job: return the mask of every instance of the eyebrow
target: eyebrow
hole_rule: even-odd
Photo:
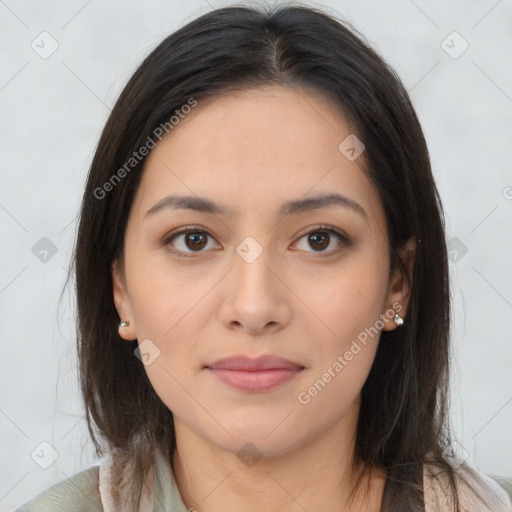
[[[336,206],[349,209],[368,220],[368,215],[362,206],[354,200],[346,196],[336,193],[325,194],[303,199],[289,201],[282,204],[278,211],[278,216],[283,216],[307,212],[332,206]],[[206,197],[192,196],[185,196],[173,194],[160,200],[146,212],[145,218],[154,215],[155,213],[167,210],[184,209],[216,215],[233,216],[237,213],[233,208],[226,205],[221,205]]]

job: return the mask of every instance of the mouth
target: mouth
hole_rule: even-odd
[[[221,359],[204,367],[222,382],[230,386],[240,390],[252,392],[264,392],[282,385],[292,379],[303,371],[305,367],[297,363],[275,356],[263,356],[256,359],[243,355]]]

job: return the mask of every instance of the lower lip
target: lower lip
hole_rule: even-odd
[[[257,371],[246,371],[222,369],[214,369],[208,368],[213,374],[223,382],[238,389],[246,391],[266,391],[274,388],[290,380],[295,376],[302,371],[302,368],[294,370],[284,369],[277,369]]]

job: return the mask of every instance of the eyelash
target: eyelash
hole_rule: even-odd
[[[318,232],[327,233],[330,235],[335,235],[341,244],[335,249],[328,251],[311,251],[320,255],[320,257],[327,257],[340,251],[343,246],[349,245],[350,241],[345,235],[338,230],[328,225],[320,225],[301,235],[298,240],[300,240],[306,236]],[[213,239],[214,238],[208,230],[198,226],[188,226],[179,231],[166,236],[162,243],[164,246],[168,246],[174,238],[176,238],[181,235],[185,235],[189,233],[202,233],[207,235]],[[198,255],[205,251],[193,251],[189,253],[171,248],[169,250],[180,257],[190,258],[191,257],[198,257],[193,254]]]

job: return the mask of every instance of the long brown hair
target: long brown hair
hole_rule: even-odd
[[[441,455],[451,441],[447,420],[450,312],[450,299],[443,211],[432,173],[425,138],[407,92],[395,72],[351,25],[319,10],[298,5],[257,9],[239,6],[217,9],[197,18],[170,35],[149,54],[125,86],[102,132],[89,172],[82,204],[74,257],[78,314],[77,331],[81,387],[90,433],[99,457],[112,450],[115,459],[114,486],[121,494],[121,475],[128,462],[135,466],[130,486],[132,510],[136,510],[146,473],[151,469],[157,449],[172,458],[175,447],[173,416],[151,386],[141,361],[133,355],[138,341],[127,342],[118,337],[118,317],[113,301],[111,268],[113,261],[122,257],[124,235],[131,204],[142,175],[145,157],[125,167],[132,155],[149,141],[158,142],[154,129],[169,121],[174,112],[194,98],[200,105],[202,99],[234,89],[275,83],[294,88],[312,89],[337,102],[365,144],[365,170],[380,195],[385,212],[391,261],[390,273],[402,264],[398,252],[412,236],[418,241],[410,301],[405,324],[399,329],[382,332],[374,363],[362,391],[356,443],[356,461],[367,468],[379,466],[388,470],[382,511],[423,510],[423,464],[428,460],[447,472],[456,496],[453,469]],[[124,166],[123,178],[114,182],[111,176]]]

